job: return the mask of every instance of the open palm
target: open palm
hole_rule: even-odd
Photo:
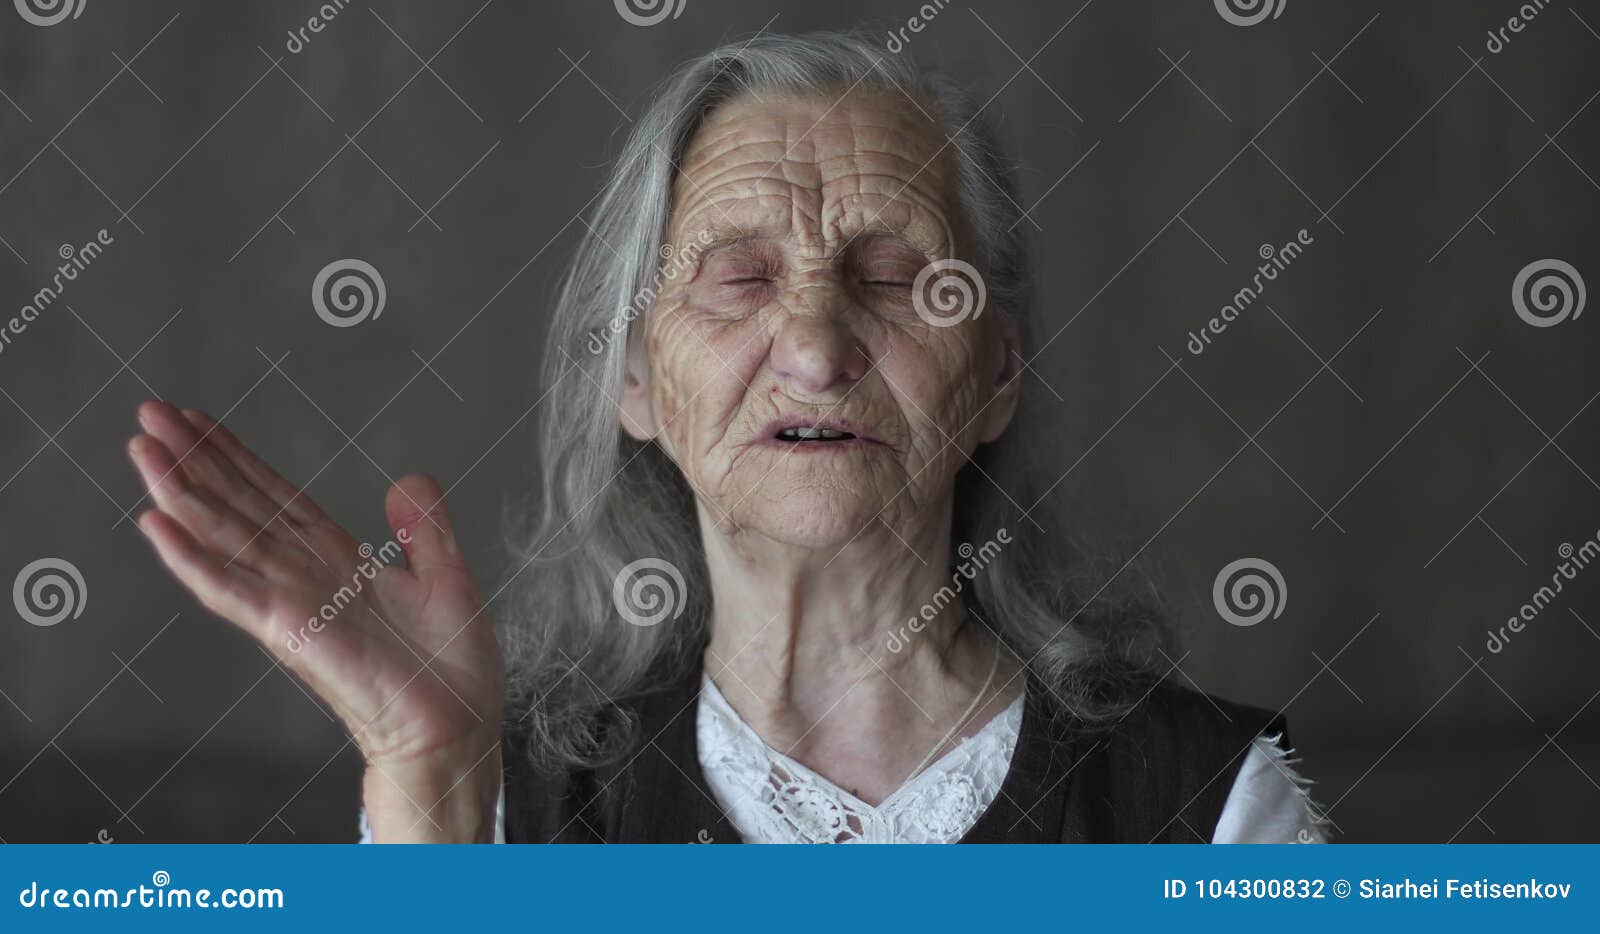
[[[372,769],[382,770],[423,816],[430,810],[429,789],[405,787],[407,774],[458,772],[457,781],[491,758],[496,770],[504,685],[501,655],[469,571],[458,547],[436,482],[424,475],[404,476],[389,489],[384,510],[395,540],[380,546],[363,545],[222,426],[201,413],[150,401],[139,407],[142,432],[129,442],[129,452],[156,506],[139,517],[139,524],[169,569],[209,609],[244,629],[334,709]]]

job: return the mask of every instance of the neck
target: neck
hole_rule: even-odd
[[[947,730],[975,730],[1015,694],[1015,687],[973,703],[995,666],[996,641],[984,625],[968,622],[967,609],[950,578],[951,520],[948,509],[919,528],[871,527],[841,549],[812,549],[787,544],[701,519],[713,596],[710,640],[705,669],[738,712],[772,747],[812,766],[856,753],[885,765],[882,774],[863,776],[857,783],[892,790]],[[1004,652],[994,686],[1006,684],[1019,665]]]

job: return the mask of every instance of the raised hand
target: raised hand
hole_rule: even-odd
[[[384,510],[395,540],[375,547],[360,543],[228,431],[203,413],[148,401],[138,411],[142,431],[129,442],[130,455],[156,506],[139,517],[138,523],[172,573],[208,608],[253,636],[336,712],[365,758],[364,801],[376,841],[469,841],[490,837],[500,775],[499,743],[504,696],[502,657],[472,578],[456,542],[437,482],[425,475],[404,476],[388,490]]]

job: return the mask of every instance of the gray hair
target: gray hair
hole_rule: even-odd
[[[553,307],[544,365],[547,384],[538,437],[539,476],[525,535],[516,538],[514,577],[500,621],[508,668],[508,730],[537,764],[552,769],[600,764],[628,748],[634,725],[616,702],[682,677],[708,640],[710,589],[692,492],[674,463],[653,443],[637,443],[621,431],[618,408],[637,296],[653,297],[667,235],[673,183],[690,140],[711,110],[745,94],[837,95],[855,87],[901,92],[942,121],[950,138],[962,209],[991,304],[1013,320],[1027,348],[1031,313],[1025,249],[1008,166],[975,98],[947,77],[917,68],[905,52],[891,56],[861,32],[758,37],[718,48],[686,63],[659,86],[629,136],[597,201]],[[1008,528],[1012,544],[986,556],[964,591],[975,618],[1025,661],[1032,684],[1052,693],[1064,714],[1093,721],[1122,713],[1130,687],[1149,675],[1147,661],[1166,638],[1151,587],[1052,528],[1046,505],[1027,514],[1011,500],[1030,491],[1027,449],[1050,432],[1037,415],[1026,380],[1017,414],[1006,436],[980,448],[956,480],[952,565],[965,559],[973,546]],[[613,588],[623,568],[645,557],[665,561],[683,575],[672,618],[653,626],[629,625],[614,606]]]

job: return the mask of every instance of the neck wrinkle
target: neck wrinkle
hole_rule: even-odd
[[[808,739],[820,740],[840,725],[823,722],[840,718],[865,725],[860,741],[872,742],[874,731],[948,712],[953,717],[966,706],[991,666],[993,645],[987,634],[962,625],[968,613],[959,595],[929,615],[936,594],[951,585],[949,510],[917,530],[870,527],[837,552],[825,553],[702,522],[713,600],[705,669],[730,705],[777,750]]]

